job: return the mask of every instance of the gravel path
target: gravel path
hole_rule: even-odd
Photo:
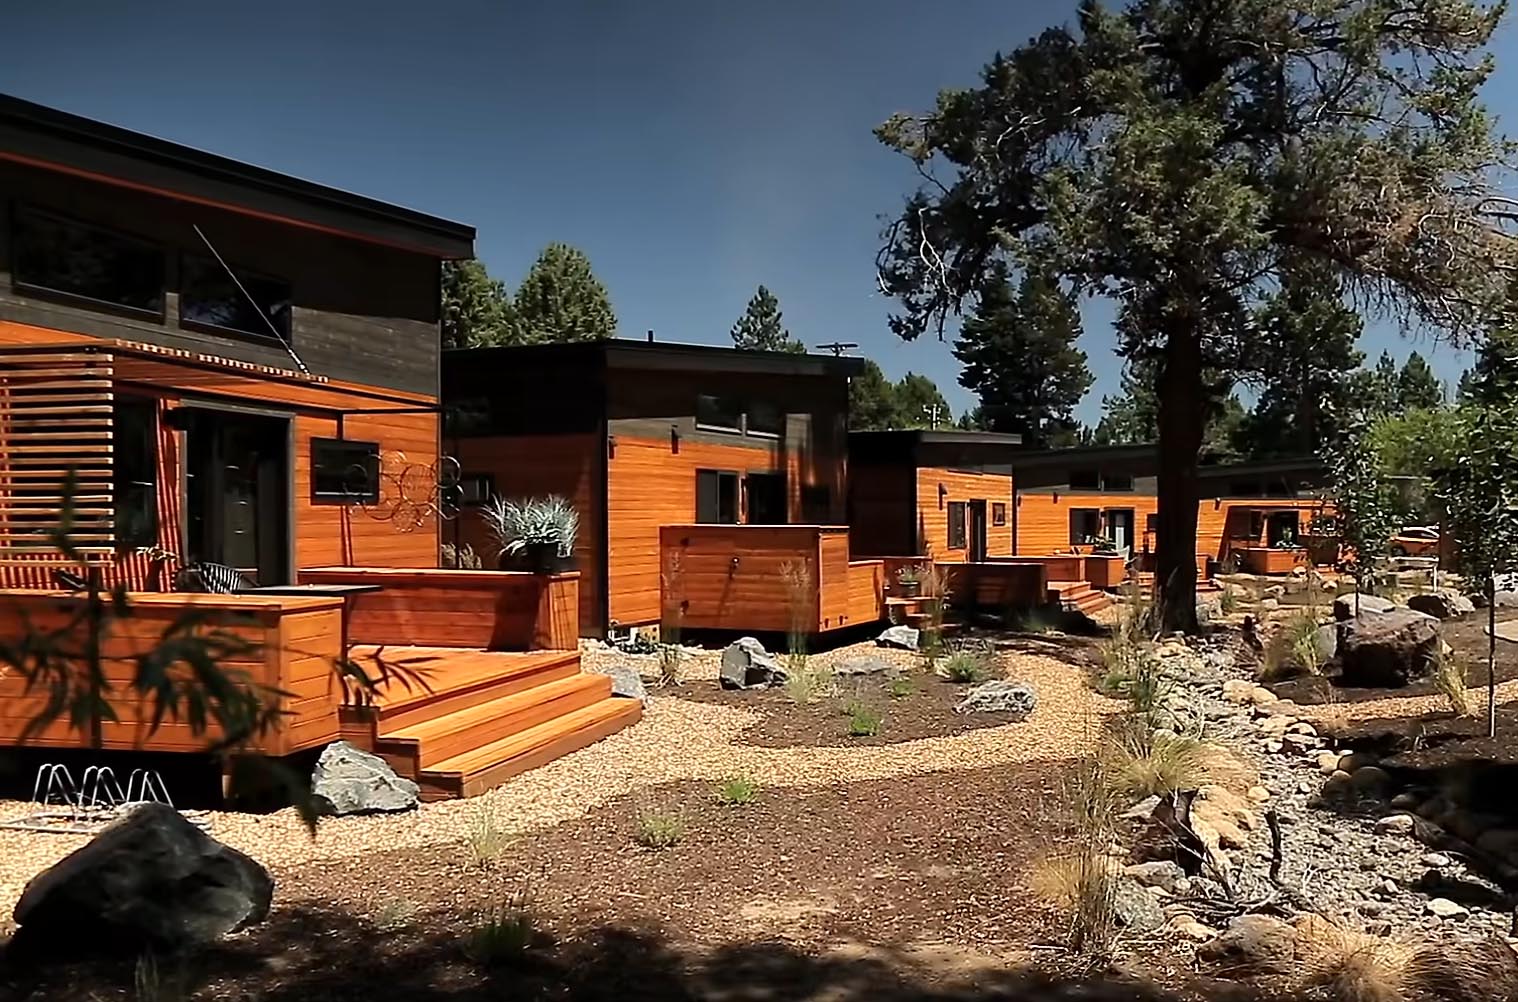
[[[1420,695],[1328,704],[1302,704],[1293,712],[1299,717],[1316,721],[1341,719],[1346,721],[1369,720],[1384,718],[1417,717],[1425,713],[1448,710],[1448,702],[1441,695]],[[1484,707],[1486,696],[1483,666],[1471,670],[1467,683],[1473,701]],[[1498,705],[1518,699],[1518,678],[1497,684],[1496,694]]]
[[[676,690],[655,690],[642,723],[517,778],[479,798],[430,804],[406,815],[325,819],[313,840],[290,809],[266,816],[212,813],[211,833],[273,868],[363,855],[378,847],[393,850],[466,840],[487,813],[500,832],[519,835],[576,818],[616,797],[682,779],[716,780],[742,772],[766,785],[811,786],[1073,757],[1089,747],[1099,718],[1116,704],[1092,694],[1080,669],[1042,655],[1003,654],[1006,675],[1032,684],[1039,696],[1038,708],[1026,721],[954,735],[862,748],[767,748],[735,743],[743,730],[757,718],[754,713],[680,699]],[[86,841],[82,836],[0,831],[0,919],[7,917],[26,880]],[[707,652],[687,658],[687,677],[715,677],[718,655]],[[27,805],[0,800],[0,818],[26,813]],[[817,657],[829,659],[860,656],[862,644]],[[913,663],[913,655],[880,651],[870,645],[867,652]],[[637,662],[638,658],[615,653],[617,660]],[[657,671],[650,656],[642,671]]]

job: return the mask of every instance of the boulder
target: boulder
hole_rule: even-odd
[[[1325,624],[1317,629],[1314,635],[1314,643],[1316,648],[1319,664],[1325,664],[1333,659],[1338,653],[1338,627],[1334,624]]]
[[[1113,914],[1119,926],[1133,932],[1143,932],[1158,928],[1163,925],[1165,918],[1163,910],[1154,896],[1132,879],[1121,878],[1115,882],[1113,897]]]
[[[876,639],[877,646],[894,648],[916,652],[919,648],[920,631],[913,627],[901,625],[887,627]]]
[[[1444,920],[1462,920],[1470,916],[1469,909],[1460,904],[1445,898],[1433,898],[1426,903],[1425,908],[1426,913]]]
[[[1368,594],[1359,594],[1358,599],[1358,613],[1362,615],[1388,612],[1396,607],[1394,603],[1384,598]],[[1333,604],[1333,614],[1336,621],[1343,622],[1356,617],[1357,594],[1352,592],[1337,597]]]
[[[864,656],[848,659],[834,666],[833,671],[836,676],[857,676],[892,672],[893,666],[880,658]]]
[[[1185,878],[1185,874],[1180,865],[1171,860],[1159,860],[1128,865],[1124,869],[1124,874],[1143,886],[1160,888],[1167,891],[1172,891],[1176,882]]]
[[[1469,614],[1475,612],[1475,605],[1470,599],[1456,591],[1444,590],[1443,591],[1418,594],[1409,597],[1406,604],[1411,609],[1442,620]]]
[[[21,930],[16,941],[41,950],[78,954],[108,948],[139,950],[149,947],[169,951],[210,943],[233,931],[262,920],[268,913],[275,884],[265,869],[255,861],[208,836],[168,805],[153,803],[140,806],[98,834],[94,839],[27,883],[13,914]]]
[[[957,713],[990,712],[1009,712],[1024,718],[1037,707],[1037,695],[1030,685],[999,678],[978,684],[970,688],[954,709]]]
[[[1339,648],[1342,681],[1346,685],[1358,687],[1402,687],[1429,674],[1440,642],[1434,618],[1407,608],[1396,608],[1387,612],[1365,613],[1340,625]]]
[[[403,811],[415,808],[419,801],[419,787],[415,782],[398,776],[385,760],[343,741],[336,741],[323,748],[312,776],[312,797],[323,814],[342,815]]]
[[[641,675],[635,667],[618,664],[596,669],[601,673],[610,677],[612,681],[612,695],[616,697],[636,699],[646,704],[648,698],[648,692]]]
[[[754,637],[742,637],[728,645],[722,653],[719,679],[723,689],[741,689],[762,688],[783,684],[787,677],[785,670],[773,656]]]
[[[1411,836],[1416,825],[1416,820],[1413,816],[1406,814],[1393,814],[1378,819],[1374,826],[1375,833],[1379,835],[1388,835]]]
[[[1200,959],[1224,968],[1228,973],[1286,973],[1293,967],[1297,931],[1283,920],[1260,914],[1247,914],[1234,918],[1226,930],[1198,950]]]

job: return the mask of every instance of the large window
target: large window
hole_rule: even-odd
[[[697,397],[695,418],[697,426],[707,428],[738,433],[742,433],[743,409],[741,403],[731,398],[704,394]]]
[[[739,520],[739,475],[735,472],[708,470],[697,470],[696,522],[706,524],[737,524]]]
[[[755,402],[750,404],[747,414],[747,430],[749,434],[770,437],[781,437],[785,429],[785,415],[781,409],[771,404]]]
[[[1130,473],[1109,473],[1103,477],[1103,489],[1108,492],[1130,492],[1135,489],[1134,478]]]
[[[154,244],[19,205],[14,212],[12,232],[12,275],[15,286],[78,298],[114,308],[162,316],[165,269],[163,251]]]
[[[378,443],[318,438],[313,438],[311,444],[311,494],[313,501],[352,503],[375,503],[379,497],[379,448]]]
[[[778,525],[787,523],[787,502],[785,477],[783,473],[749,473],[746,478],[747,500],[747,523]]]
[[[1075,545],[1090,544],[1101,536],[1101,514],[1100,509],[1076,508],[1070,510],[1070,544]]]
[[[112,437],[114,528],[115,545],[120,549],[149,546],[157,541],[157,430],[155,401],[145,399],[120,398],[114,403]]]
[[[290,336],[291,292],[289,282],[235,269],[237,283],[223,266],[212,258],[188,254],[182,258],[180,292],[180,322],[264,338],[278,337],[288,341]]]
[[[966,524],[966,502],[948,502],[947,509],[947,546],[952,549],[960,549],[965,548],[967,539]]]

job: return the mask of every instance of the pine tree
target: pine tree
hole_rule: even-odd
[[[445,349],[517,343],[518,335],[511,300],[502,282],[491,277],[482,262],[475,260],[443,262],[441,276],[441,327],[442,345]]]
[[[1399,409],[1404,412],[1415,409],[1432,410],[1441,407],[1444,402],[1443,388],[1431,368],[1418,352],[1414,351],[1409,354],[1397,378],[1397,396]]]
[[[1158,436],[1158,404],[1155,392],[1154,364],[1137,363],[1125,366],[1121,375],[1119,392],[1115,395],[1103,395],[1101,404],[1102,414],[1094,431],[1095,444],[1103,445],[1141,444],[1155,442]]]
[[[593,274],[589,260],[583,252],[566,244],[554,243],[544,249],[517,291],[514,304],[522,341],[529,343],[555,343],[609,339],[615,336],[617,323],[605,286]]]
[[[933,380],[926,376],[908,371],[894,387],[894,393],[903,427],[912,428],[935,428],[952,427],[954,422],[952,412],[945,398]]]
[[[887,430],[904,426],[899,402],[896,396],[895,385],[888,380],[878,364],[870,359],[864,359],[861,372],[849,380],[849,426],[851,430]]]
[[[1021,433],[1025,445],[1040,449],[1076,428],[1073,411],[1093,382],[1084,353],[1074,346],[1082,331],[1074,300],[1049,276],[1031,272],[1023,277],[1015,294],[1004,266],[997,268],[983,290],[975,313],[964,321],[953,354],[964,366],[958,381],[980,398],[980,420],[988,430]]]
[[[735,347],[741,349],[803,353],[807,350],[802,343],[791,339],[788,331],[783,324],[783,320],[777,297],[761,284],[749,301],[744,312],[733,326],[730,335]]]

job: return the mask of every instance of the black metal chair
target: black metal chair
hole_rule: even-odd
[[[175,591],[225,595],[239,593],[252,589],[252,583],[237,569],[227,565],[201,561],[186,566],[175,578]]]

